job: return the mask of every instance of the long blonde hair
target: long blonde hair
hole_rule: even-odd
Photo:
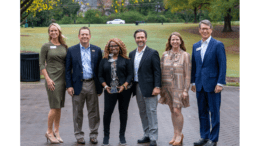
[[[53,25],[57,27],[59,31],[59,35],[58,38],[59,43],[65,47],[67,50],[68,46],[67,47],[66,43],[64,39],[64,36],[62,35],[61,28],[57,23],[51,23],[49,26],[48,31],[48,35],[50,31],[50,27]],[[50,35],[49,36],[48,40],[50,41],[52,39]]]

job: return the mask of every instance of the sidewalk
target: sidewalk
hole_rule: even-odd
[[[51,145],[58,146],[58,145],[65,146],[76,146],[81,145],[76,143],[76,140],[73,133],[74,131],[72,117],[72,106],[71,97],[66,93],[65,107],[62,108],[60,126],[60,134],[65,143],[59,144],[51,144],[46,142],[45,133],[47,129],[47,119],[49,108],[48,99],[44,84],[44,79],[39,82],[26,83],[21,82],[20,87],[21,87],[20,108],[21,115],[20,124],[21,131],[20,136],[20,140],[21,146],[36,146]],[[218,146],[239,146],[239,97],[239,87],[225,87],[222,93],[221,112],[220,133]],[[200,138],[199,131],[199,124],[197,104],[195,93],[189,91],[190,99],[190,107],[181,110],[184,117],[184,128],[183,126],[184,141],[183,146],[193,146],[193,142],[198,140]],[[143,134],[139,112],[135,98],[131,98],[128,113],[128,123],[126,131],[126,141],[129,146],[149,146],[149,144],[137,144],[137,139],[141,138]],[[157,142],[158,146],[167,146],[173,135],[173,129],[170,111],[167,105],[158,104],[157,112],[158,116],[158,121],[159,137]],[[100,123],[98,140],[98,144],[94,145],[89,142],[89,131],[86,106],[84,109],[83,130],[85,133],[86,146],[101,146],[103,138],[103,122],[104,100],[103,94],[99,97],[100,117]],[[112,146],[118,146],[119,140],[119,118],[118,107],[117,104],[112,117],[111,125],[110,144]]]

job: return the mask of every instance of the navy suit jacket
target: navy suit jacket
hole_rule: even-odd
[[[75,95],[79,95],[82,89],[83,70],[81,57],[80,44],[78,44],[69,48],[68,49],[68,50],[66,58],[66,88],[73,87],[74,89],[74,93]],[[91,67],[93,72],[93,76],[95,83],[97,95],[102,93],[102,87],[98,79],[98,67],[100,62],[102,58],[102,53],[100,48],[94,45],[90,44],[91,58]]]
[[[146,46],[146,48],[144,52],[139,65],[138,74],[138,81],[141,92],[144,97],[153,97],[152,92],[155,87],[161,87],[161,76],[160,59],[158,51],[157,51]],[[129,58],[131,59],[133,66],[133,72],[134,70],[134,63],[136,51],[136,49],[129,53]],[[136,87],[134,83],[132,87],[133,96],[137,95],[136,94]]]
[[[226,84],[226,58],[225,49],[223,43],[217,40],[216,40],[212,37],[208,45],[208,47],[205,53],[203,61],[203,63],[201,59],[201,50],[195,50],[200,47],[201,47],[201,41],[198,42],[193,45],[192,58],[192,66],[191,79],[191,83],[195,82],[196,88],[197,91],[201,91],[202,87],[207,92],[213,92],[217,83],[224,84]]]

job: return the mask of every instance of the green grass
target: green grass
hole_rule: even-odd
[[[185,42],[185,45],[188,53],[192,54],[192,45],[197,42],[201,39],[200,35],[192,34],[184,31],[184,29],[198,26],[198,24],[171,23],[164,23],[162,26],[161,23],[151,23],[149,24],[139,24],[137,27],[133,24],[116,25],[98,24],[91,24],[90,27],[92,36],[90,43],[99,46],[103,50],[108,40],[116,37],[121,39],[125,44],[127,48],[128,53],[133,50],[137,47],[135,42],[133,36],[134,31],[138,29],[144,29],[148,32],[147,45],[150,47],[157,50],[161,56],[164,51],[167,40],[170,34],[175,31],[179,32],[182,36]],[[48,41],[47,27],[37,27],[33,28],[20,28],[21,35],[31,35],[21,37],[20,41],[21,43],[20,50],[25,51],[29,51],[40,52],[41,46]],[[66,42],[69,47],[78,43],[79,43],[78,36],[78,30],[83,26],[88,26],[88,24],[83,25],[81,24],[77,24],[73,25],[60,25],[62,29],[63,35],[67,36]],[[227,52],[227,76],[232,77],[239,77],[239,55],[229,54]],[[228,47],[234,45],[234,39],[224,38],[216,38],[224,43],[225,47]]]

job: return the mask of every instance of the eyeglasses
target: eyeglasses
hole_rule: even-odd
[[[108,47],[112,48],[115,47],[113,48],[118,47],[120,46],[117,45],[112,45]]]
[[[203,28],[200,30],[205,31],[207,31],[211,29],[209,28]]]

